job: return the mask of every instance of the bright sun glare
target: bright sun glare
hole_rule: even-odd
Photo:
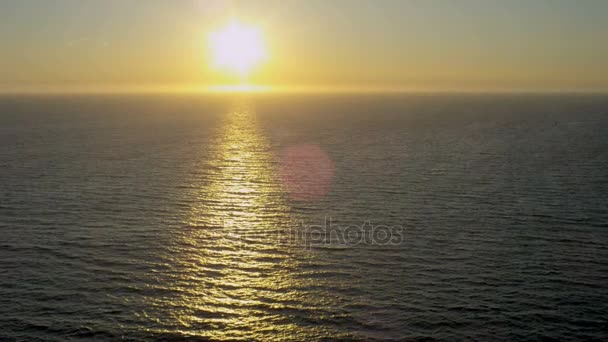
[[[266,48],[260,30],[256,28],[245,26],[237,21],[233,21],[230,25],[221,30],[211,33],[209,38],[213,61],[213,66],[218,69],[244,77],[250,74],[252,70],[262,62],[267,57]]]

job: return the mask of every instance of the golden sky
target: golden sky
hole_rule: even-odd
[[[608,45],[604,42],[608,34],[608,1],[596,0],[568,1],[562,0],[514,1],[472,0],[451,1],[363,0],[258,1],[198,0],[175,1],[67,0],[44,1],[28,0],[8,0],[0,3],[0,89],[14,89],[104,87],[187,87],[234,83],[235,76],[212,67],[209,34],[221,29],[236,18],[241,23],[260,30],[267,49],[267,59],[248,75],[248,82],[273,86],[368,89],[478,90],[608,90]]]

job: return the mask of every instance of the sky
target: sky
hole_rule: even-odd
[[[249,76],[250,83],[295,87],[448,90],[560,90],[605,91],[608,87],[608,0],[508,0],[283,0],[279,1],[177,0],[0,0],[0,89],[26,89],[62,87],[125,87],[146,86],[173,87],[233,83],[230,77],[210,67],[208,35],[235,18],[262,31],[268,50],[268,61]]]

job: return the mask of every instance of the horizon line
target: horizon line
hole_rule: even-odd
[[[234,93],[279,94],[283,93],[338,94],[366,94],[477,94],[608,94],[608,88],[556,88],[508,87],[424,87],[374,86],[369,87],[349,86],[286,86],[282,85],[274,86],[251,84],[192,85],[184,84],[176,85],[44,85],[40,86],[24,85],[11,86],[7,85],[0,85],[0,95],[79,95],[164,94],[219,94]]]

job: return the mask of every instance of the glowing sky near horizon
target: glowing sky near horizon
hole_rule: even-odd
[[[513,1],[367,0],[256,1],[200,0],[173,1],[71,0],[7,0],[0,2],[0,87],[34,86],[220,84],[234,82],[233,76],[212,68],[205,41],[207,34],[224,26],[234,17],[264,31],[271,61],[257,68],[249,78],[257,84],[304,86],[393,87],[443,89],[608,89],[608,45],[604,42],[608,33],[608,1],[596,0],[569,1],[563,0]]]

